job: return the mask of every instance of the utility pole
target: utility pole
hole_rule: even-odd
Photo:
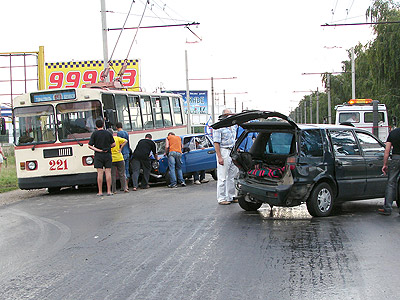
[[[328,124],[332,124],[331,106],[331,98],[330,81],[330,73],[327,73],[327,84],[326,82],[328,101]]]
[[[108,67],[108,61],[109,57],[108,52],[108,47],[107,28],[106,13],[106,9],[105,0],[101,0],[101,11],[102,29],[103,49],[104,69],[104,74],[106,74],[106,71]],[[105,83],[106,82],[109,82],[109,76],[108,76],[104,78]]]
[[[355,93],[355,61],[354,52],[354,48],[355,47],[351,48],[351,58],[352,74],[352,99],[354,99],[356,98]]]
[[[186,74],[186,91],[187,109],[188,109],[187,116],[187,130],[188,134],[191,134],[191,116],[190,97],[189,85],[188,70],[188,65],[187,50],[185,50],[185,56]]]
[[[316,108],[316,124],[319,124],[319,94],[318,87],[316,93],[317,93]]]

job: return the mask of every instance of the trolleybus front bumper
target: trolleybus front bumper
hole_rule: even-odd
[[[80,185],[88,185],[97,184],[97,171],[92,173],[74,174],[68,175],[46,176],[41,177],[19,178],[18,181],[19,188],[27,190],[28,189],[52,188],[61,187],[66,187]]]

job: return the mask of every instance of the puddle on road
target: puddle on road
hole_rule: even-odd
[[[259,209],[257,214],[263,218],[261,219],[272,220],[276,219],[283,220],[309,220],[313,218],[308,212],[305,204],[299,206],[291,207],[275,207],[271,208],[268,204],[265,204]]]

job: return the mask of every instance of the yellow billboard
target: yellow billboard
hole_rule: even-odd
[[[85,87],[88,84],[93,84],[99,82],[104,69],[103,61],[95,60],[90,61],[75,61],[67,62],[45,63],[46,77],[46,89],[71,88]],[[127,62],[128,66],[122,77],[122,84],[129,90],[138,91],[140,87],[139,80],[139,60],[128,60]],[[109,76],[111,81],[117,76],[125,60],[112,60]]]

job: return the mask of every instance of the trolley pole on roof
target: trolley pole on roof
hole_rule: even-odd
[[[106,9],[105,0],[100,0],[101,2],[101,10],[102,28],[103,48],[104,69],[104,73],[106,70],[107,67],[108,69],[108,49],[107,30],[106,13]],[[104,80],[105,82],[109,82],[109,77],[107,76]]]

